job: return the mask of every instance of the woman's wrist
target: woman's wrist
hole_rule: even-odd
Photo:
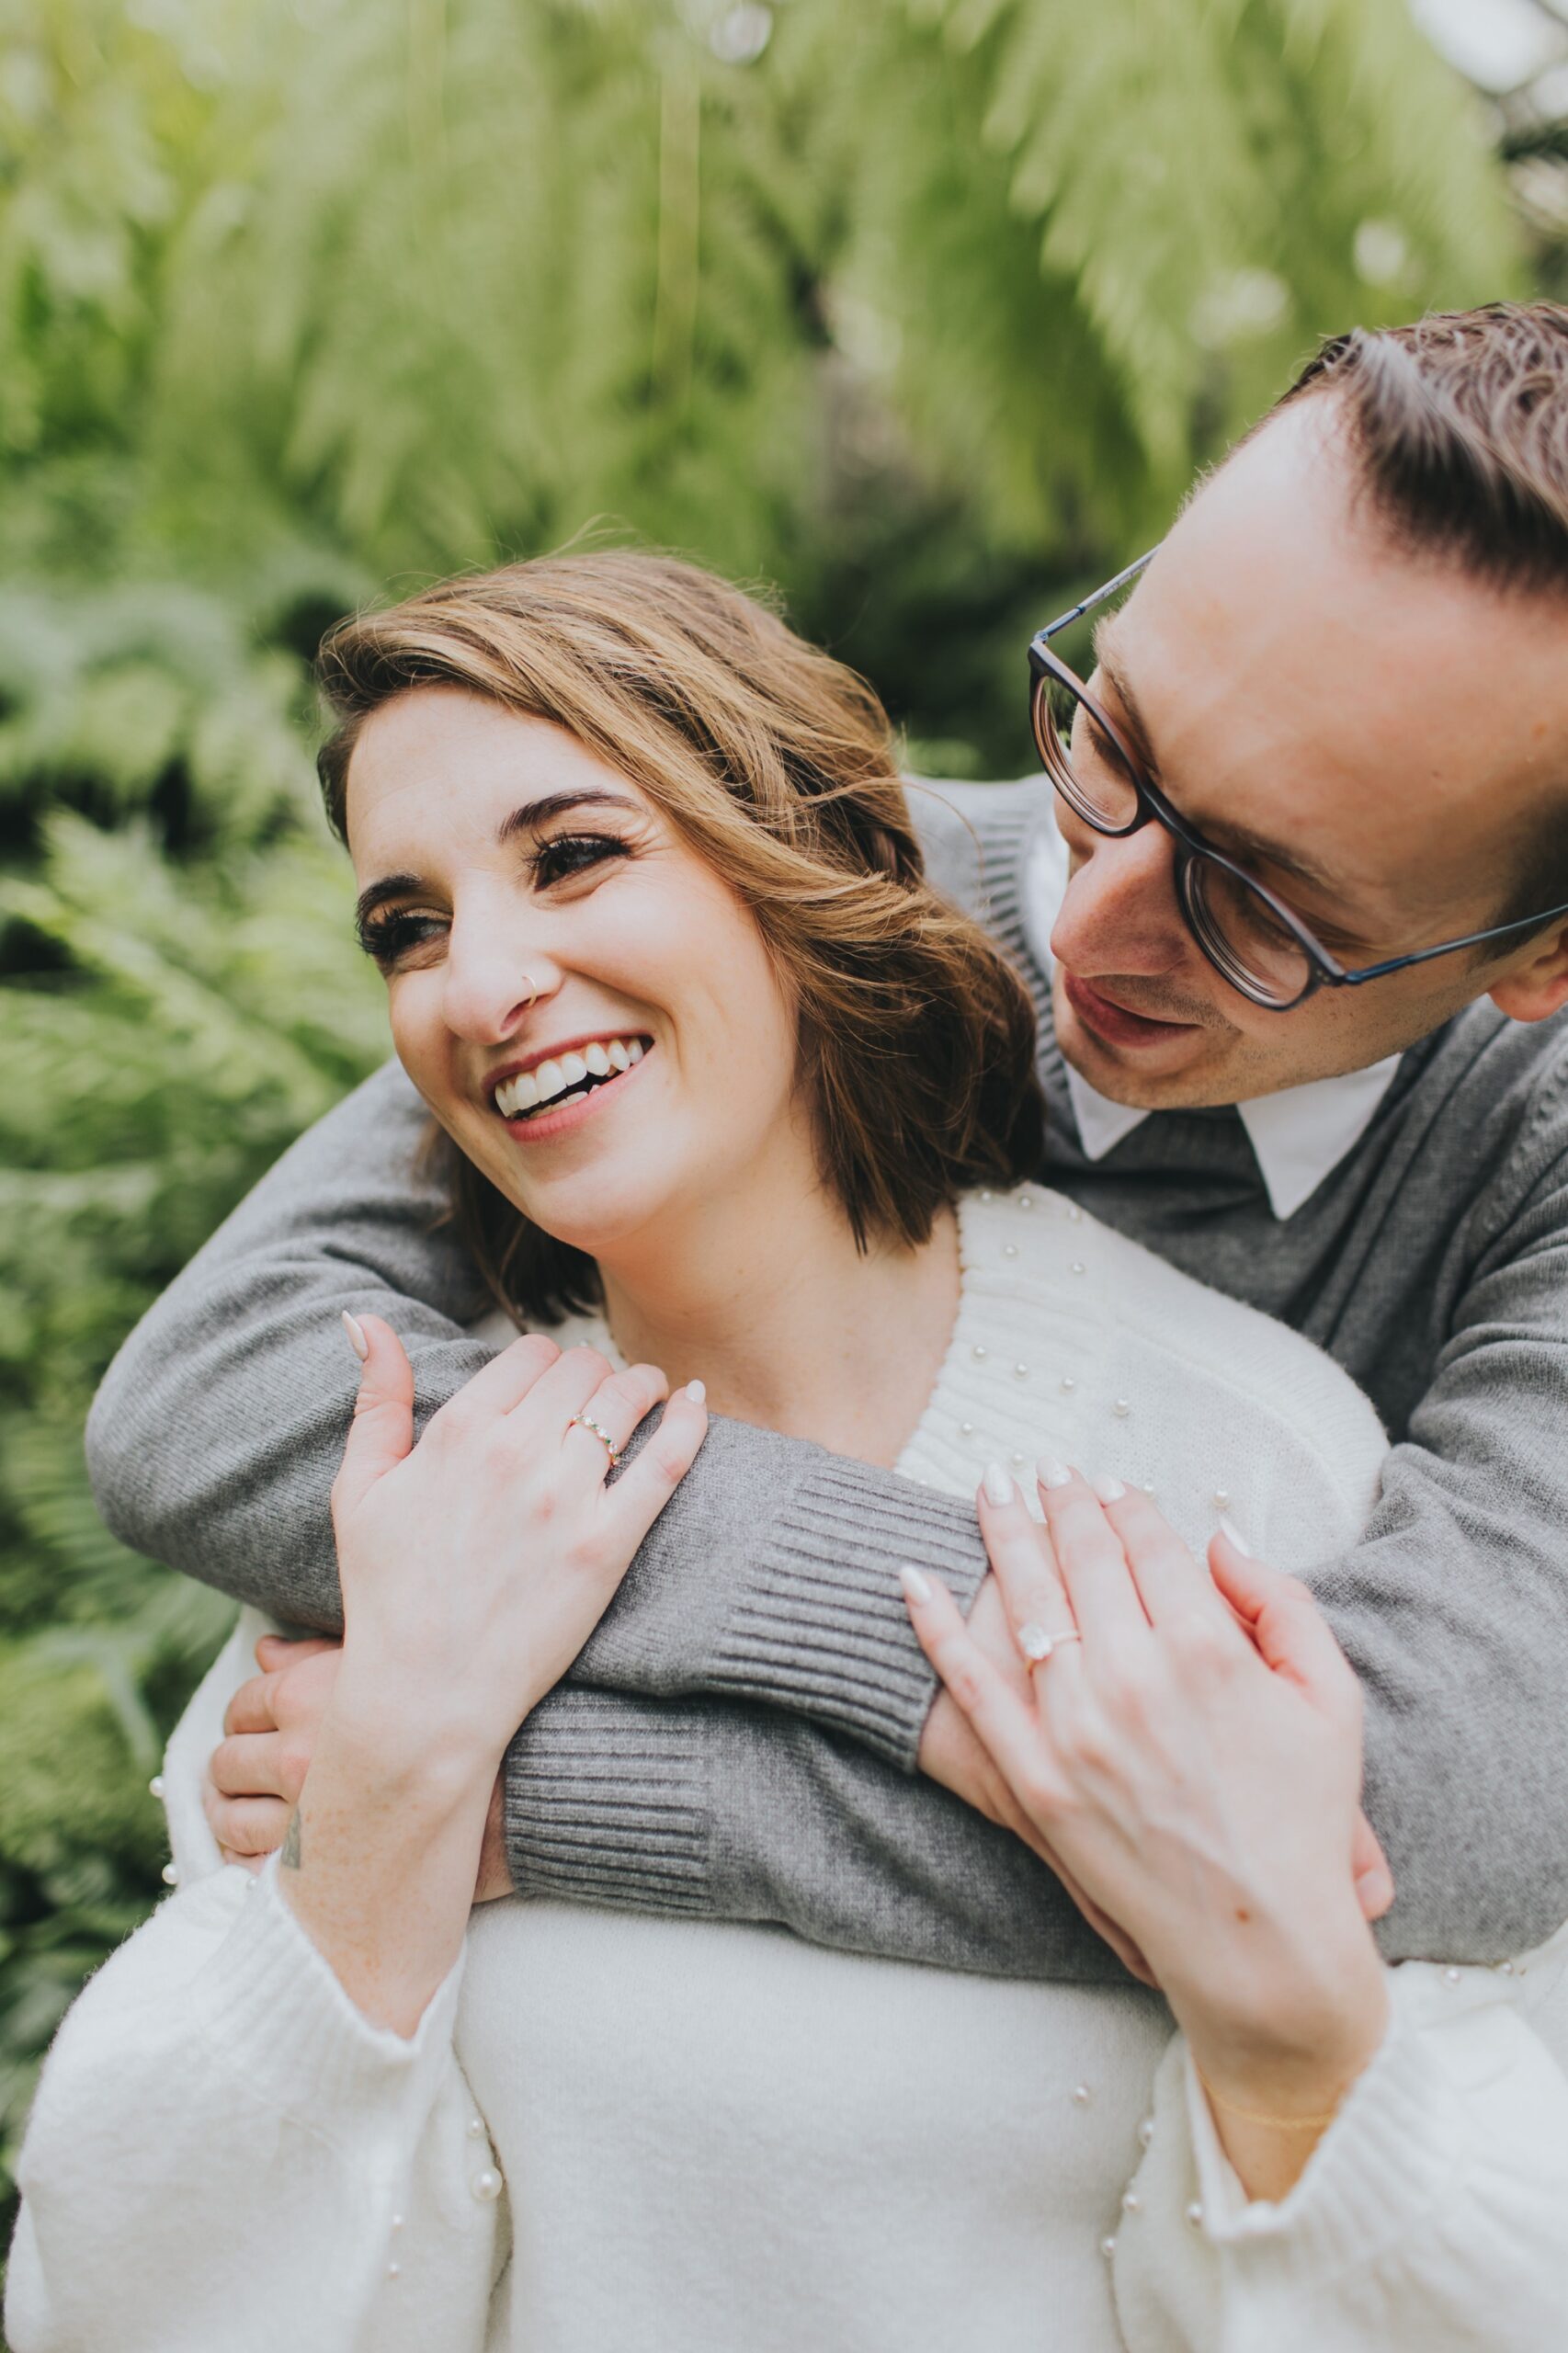
[[[1245,1973],[1231,1999],[1172,1994],[1173,2006],[1187,2038],[1199,2073],[1217,2107],[1284,2124],[1329,2118],[1381,2046],[1389,2020],[1388,1977],[1369,1930],[1358,1914],[1336,1934],[1326,1924],[1311,1950],[1260,1963]]]
[[[450,1802],[475,1781],[491,1787],[517,1723],[487,1722],[483,1710],[474,1704],[472,1687],[408,1665],[395,1669],[383,1660],[370,1660],[348,1643],[322,1733],[324,1741],[330,1729],[335,1744],[381,1777],[411,1791],[425,1787],[435,1802]]]

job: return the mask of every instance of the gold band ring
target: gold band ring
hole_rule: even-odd
[[[1082,1643],[1083,1637],[1077,1629],[1066,1629],[1051,1635],[1037,1623],[1031,1621],[1018,1628],[1016,1638],[1019,1650],[1031,1668],[1046,1662],[1060,1646],[1072,1643]]]
[[[609,1458],[610,1469],[619,1469],[620,1455],[608,1432],[587,1413],[577,1413],[571,1417],[568,1427],[580,1426],[597,1438],[604,1446]]]

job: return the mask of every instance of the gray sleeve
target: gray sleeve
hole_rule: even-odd
[[[381,1312],[403,1336],[415,1368],[420,1426],[492,1353],[460,1329],[485,1304],[470,1262],[437,1220],[441,1200],[416,1165],[426,1113],[401,1070],[389,1066],[300,1140],[223,1225],[131,1336],[106,1377],[87,1424],[88,1464],[103,1517],[133,1547],[298,1624],[335,1630],[341,1622],[328,1497],[352,1406],[356,1369],[338,1322],[341,1310]],[[695,1692],[798,1710],[849,1733],[911,1772],[934,1681],[906,1621],[895,1570],[905,1560],[934,1570],[967,1602],[985,1567],[971,1509],[903,1481],[741,1424],[721,1422],[643,1550],[579,1669],[588,1681],[653,1693]]]
[[[784,1926],[820,1946],[982,1973],[1049,1982],[1129,1983],[1117,1957],[1086,1925],[1051,1872],[1019,1842],[933,1784],[902,1776],[861,1745],[809,1722],[722,1702],[639,1699],[562,1685],[535,1711],[511,1745],[505,1784],[508,1856],[519,1893],[641,1912]]]
[[[1366,1809],[1390,1855],[1398,1897],[1379,1935],[1387,1956],[1494,1962],[1540,1943],[1568,1918],[1568,1166],[1560,1157],[1538,1167],[1522,1200],[1517,1193],[1477,1251],[1432,1382],[1385,1468],[1381,1502],[1356,1550],[1308,1575],[1362,1682],[1366,1701]]]

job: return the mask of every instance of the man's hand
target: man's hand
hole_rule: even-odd
[[[342,1644],[321,1637],[295,1642],[267,1634],[256,1645],[259,1672],[235,1691],[224,1714],[225,1738],[212,1753],[204,1793],[204,1810],[225,1861],[259,1870],[267,1855],[279,1847],[308,1775],[319,1729],[333,1694],[341,1658]],[[513,1893],[505,1844],[500,1776],[491,1796],[474,1901],[493,1900]]]

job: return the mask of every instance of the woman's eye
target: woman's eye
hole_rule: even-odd
[[[384,971],[394,967],[416,948],[425,944],[443,929],[442,920],[433,915],[415,913],[397,913],[369,919],[360,927],[361,947]]]
[[[628,845],[614,836],[584,835],[560,836],[543,845],[534,855],[531,862],[537,884],[547,889],[609,860],[629,855]]]

